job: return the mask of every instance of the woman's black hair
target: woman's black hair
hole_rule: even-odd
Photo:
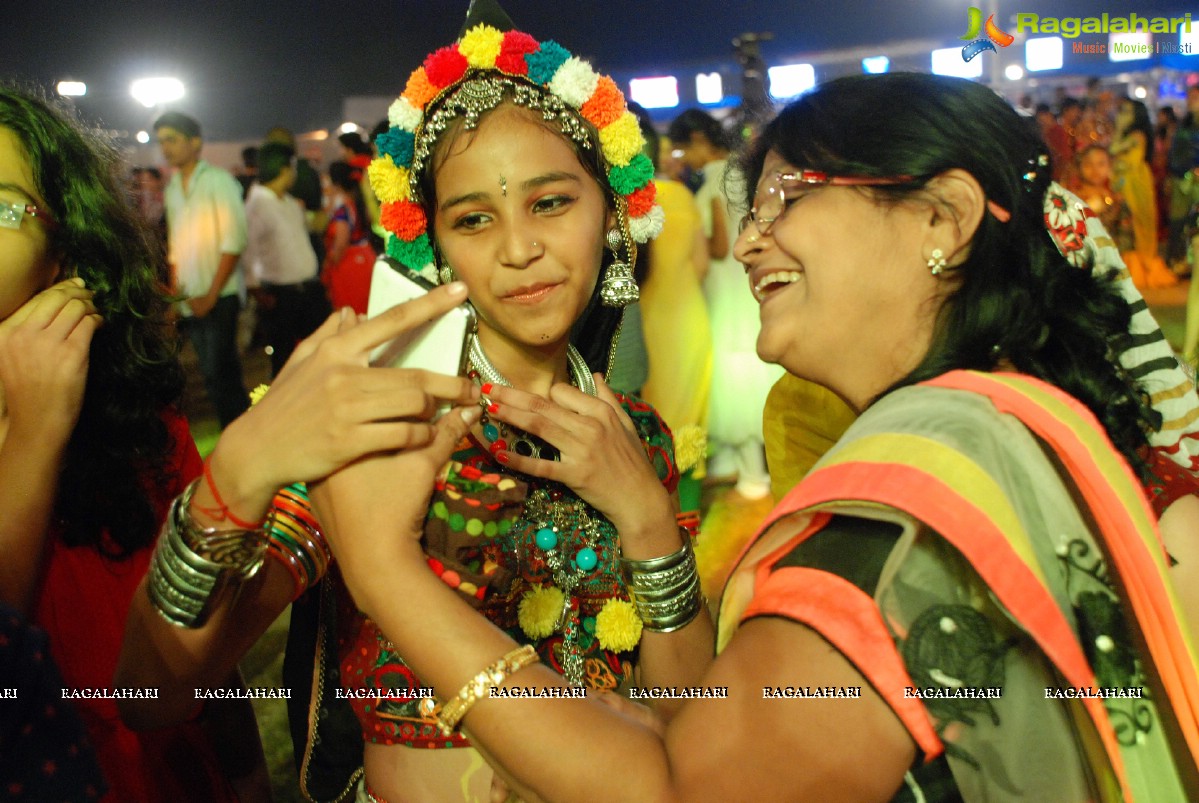
[[[21,144],[38,191],[58,223],[51,231],[50,248],[57,254],[65,276],[83,277],[104,320],[91,343],[87,383],[79,420],[69,441],[53,510],[68,545],[90,545],[120,557],[151,544],[157,534],[158,516],[151,503],[151,489],[173,483],[171,456],[179,445],[174,443],[162,413],[180,401],[185,379],[178,360],[178,342],[166,320],[168,301],[160,276],[154,236],[128,202],[123,179],[124,167],[115,150],[99,135],[86,132],[68,113],[31,94],[0,85],[0,126],[12,132]]]
[[[1126,135],[1133,131],[1139,131],[1145,136],[1145,154],[1144,158],[1146,162],[1151,162],[1154,154],[1155,137],[1148,109],[1143,102],[1130,98],[1122,98],[1120,102],[1129,104],[1133,110],[1133,120],[1121,134]]]
[[[1009,223],[985,213],[964,262],[953,271],[960,283],[941,307],[932,344],[920,364],[887,391],[924,381],[954,369],[992,370],[1003,357],[1020,370],[1058,386],[1088,406],[1102,423],[1115,444],[1134,466],[1145,465],[1136,452],[1147,445],[1147,429],[1159,427],[1160,419],[1135,383],[1113,359],[1128,346],[1131,309],[1111,284],[1067,263],[1046,231],[1042,201],[1052,177],[1038,159],[1048,152],[1033,122],[1022,118],[994,92],[974,82],[928,74],[894,73],[876,76],[855,76],[831,81],[785,108],[746,152],[742,161],[750,194],[757,184],[768,151],[775,151],[790,165],[841,175],[881,177],[912,176],[910,183],[861,190],[887,204],[920,199],[935,201],[924,187],[930,179],[956,167],[970,173],[979,182],[988,200],[1011,212]]]
[[[676,117],[669,125],[667,135],[672,142],[681,145],[688,143],[695,132],[703,134],[713,146],[723,150],[731,150],[737,146],[737,138],[724,127],[722,123],[710,114],[700,109],[688,109]]]
[[[623,310],[603,305],[600,296],[602,281],[608,265],[613,259],[611,251],[605,248],[595,288],[584,311],[572,328],[571,342],[583,357],[593,373],[606,373],[614,339],[622,318]],[[530,118],[562,137],[573,149],[581,165],[598,184],[604,195],[606,210],[614,209],[616,205],[615,197],[608,181],[606,169],[602,163],[601,148],[598,131],[580,115],[576,115],[576,121],[588,131],[591,147],[585,148],[564,133],[556,122],[543,120],[539,114]],[[444,156],[438,156],[426,162],[426,168],[419,180],[419,192],[424,204],[429,222],[434,219],[436,204],[435,172]],[[452,125],[442,133],[436,147],[440,154],[460,136],[472,133],[459,125]],[[524,108],[512,102],[514,84],[504,82],[505,102],[481,115],[480,121],[497,109],[512,104],[516,109]],[[542,93],[548,92],[544,88],[527,82],[521,84]],[[426,108],[425,115],[430,116],[433,110]]]

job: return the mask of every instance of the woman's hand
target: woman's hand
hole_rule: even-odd
[[[481,413],[477,405],[451,410],[431,425],[433,436],[429,442],[392,452],[373,454],[344,467],[322,480],[309,485],[309,495],[322,526],[327,541],[337,560],[344,579],[362,610],[367,610],[367,600],[378,591],[386,599],[394,577],[384,571],[426,570],[419,544],[436,476],[448,462],[454,450]]]
[[[529,458],[507,450],[497,454],[497,459],[519,472],[563,483],[614,523],[623,540],[630,534],[663,529],[675,538],[673,503],[649,460],[635,426],[617,398],[597,374],[595,399],[563,382],[552,387],[549,399],[508,387],[492,386],[487,393],[495,405],[489,416],[544,439],[561,453],[558,461]]]
[[[86,385],[91,340],[102,320],[93,302],[93,294],[78,277],[55,284],[36,295],[0,323],[0,385],[3,389],[2,399],[11,432],[27,432],[34,435],[44,444],[65,445],[78,419]]]
[[[469,379],[415,370],[369,366],[372,349],[439,316],[465,300],[465,286],[455,282],[363,322],[347,309],[336,312],[311,336],[299,344],[263,399],[228,427],[211,458],[213,477],[227,506],[245,519],[264,512],[276,488],[292,482],[319,480],[339,468],[368,455],[427,445],[436,431],[430,421],[441,403],[472,403],[478,394]]]

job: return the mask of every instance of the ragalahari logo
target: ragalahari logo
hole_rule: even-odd
[[[984,51],[989,50],[997,53],[995,43],[1002,47],[1007,47],[1014,41],[1014,37],[1000,29],[994,22],[994,15],[988,16],[984,27],[982,21],[982,13],[978,7],[969,7],[968,12],[968,30],[959,40],[970,40],[962,49],[962,57],[965,62],[969,62]],[[985,31],[986,37],[979,38],[980,32]]]

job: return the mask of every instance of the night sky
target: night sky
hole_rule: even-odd
[[[301,132],[340,123],[341,99],[348,95],[396,95],[426,52],[454,40],[465,14],[466,0],[319,3],[294,0],[222,0],[131,2],[108,0],[5,0],[0,41],[0,78],[49,86],[66,76],[88,83],[89,95],[77,103],[84,117],[114,129],[145,129],[155,116],[128,96],[131,80],[153,74],[178,76],[189,94],[175,106],[201,119],[207,139],[251,139],[277,123]],[[812,51],[871,45],[894,39],[938,39],[951,46],[964,31],[968,0],[799,2],[795,0],[700,0],[661,2],[650,0],[508,0],[503,4],[518,26],[540,39],[553,38],[574,52],[589,56],[600,71],[643,70],[648,73],[733,62],[730,38],[746,31],[771,31],[775,38],[762,48],[768,63]],[[1096,0],[998,0],[1002,18],[1018,12],[1084,16],[1098,13],[1159,15],[1192,11],[1199,23],[1199,5],[1167,0],[1136,3]],[[984,10],[988,0],[974,0]]]

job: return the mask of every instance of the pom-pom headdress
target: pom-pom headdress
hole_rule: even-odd
[[[664,215],[655,202],[652,164],[643,151],[644,141],[635,116],[627,109],[624,96],[611,78],[596,74],[589,64],[553,41],[539,42],[528,34],[513,29],[505,14],[493,5],[481,11],[489,21],[477,21],[483,3],[473,3],[464,33],[456,43],[436,50],[412,73],[404,90],[389,110],[390,129],[377,140],[379,155],[370,166],[368,176],[381,205],[381,224],[391,233],[386,252],[411,270],[434,275],[434,252],[419,186],[440,135],[459,119],[468,130],[476,126],[481,116],[509,98],[514,104],[537,110],[545,120],[555,120],[566,136],[588,151],[598,143],[601,165],[615,200],[622,239],[634,250],[630,242],[645,243],[660,232]]]

